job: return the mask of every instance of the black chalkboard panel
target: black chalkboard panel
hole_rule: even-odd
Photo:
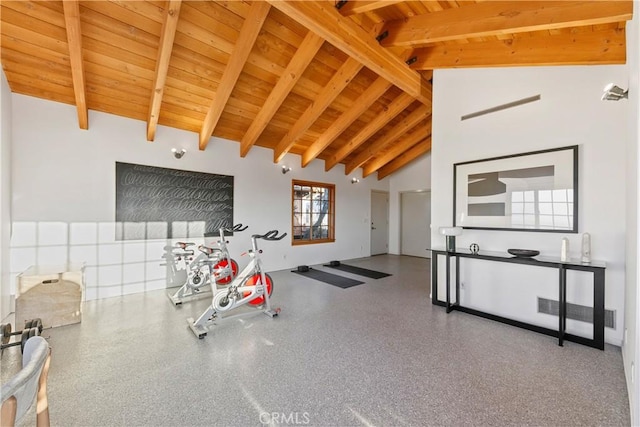
[[[230,176],[179,170],[150,166],[116,162],[116,236],[118,240],[175,238],[190,237],[202,237],[204,233],[217,233],[220,227],[233,227],[233,191],[234,177]]]

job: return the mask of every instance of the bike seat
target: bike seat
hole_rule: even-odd
[[[202,245],[201,245],[197,247],[199,250],[207,255],[211,255],[217,252],[221,252],[221,250],[217,248],[213,248]]]
[[[186,249],[186,247],[190,246],[195,245],[195,243],[189,242],[176,242],[175,245],[180,248],[182,249]]]

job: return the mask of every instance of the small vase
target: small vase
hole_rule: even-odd
[[[591,243],[590,234],[588,233],[583,233],[582,238],[582,254],[581,261],[584,263],[590,263],[591,261]]]
[[[561,250],[560,260],[563,262],[567,262],[569,259],[569,241],[566,237],[562,239]]]

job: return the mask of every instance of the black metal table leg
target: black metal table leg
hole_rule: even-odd
[[[455,301],[454,305],[457,306],[460,304],[460,258],[456,257],[455,259],[456,267],[456,288]]]
[[[431,294],[432,304],[437,304],[438,298],[438,288],[437,284],[438,276],[437,266],[438,262],[438,254],[432,251],[431,267],[432,265],[431,288]]]
[[[594,323],[593,340],[596,348],[604,350],[604,338],[605,298],[605,269],[598,269],[593,271],[594,277],[594,300],[593,319]]]
[[[566,328],[566,276],[567,278],[566,270],[563,265],[560,265],[559,270],[559,316],[558,339],[558,345],[563,347],[564,336]]]
[[[450,300],[450,256],[448,252],[445,256],[446,258],[446,309],[446,313],[450,313],[452,310]]]

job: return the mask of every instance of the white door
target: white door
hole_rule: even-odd
[[[426,249],[431,247],[431,232],[430,228],[431,218],[431,191],[423,191],[421,192],[407,192],[401,193],[401,254],[413,256],[430,258],[432,252]]]
[[[389,215],[389,195],[385,192],[372,191],[371,196],[371,255],[385,254],[388,253]]]

